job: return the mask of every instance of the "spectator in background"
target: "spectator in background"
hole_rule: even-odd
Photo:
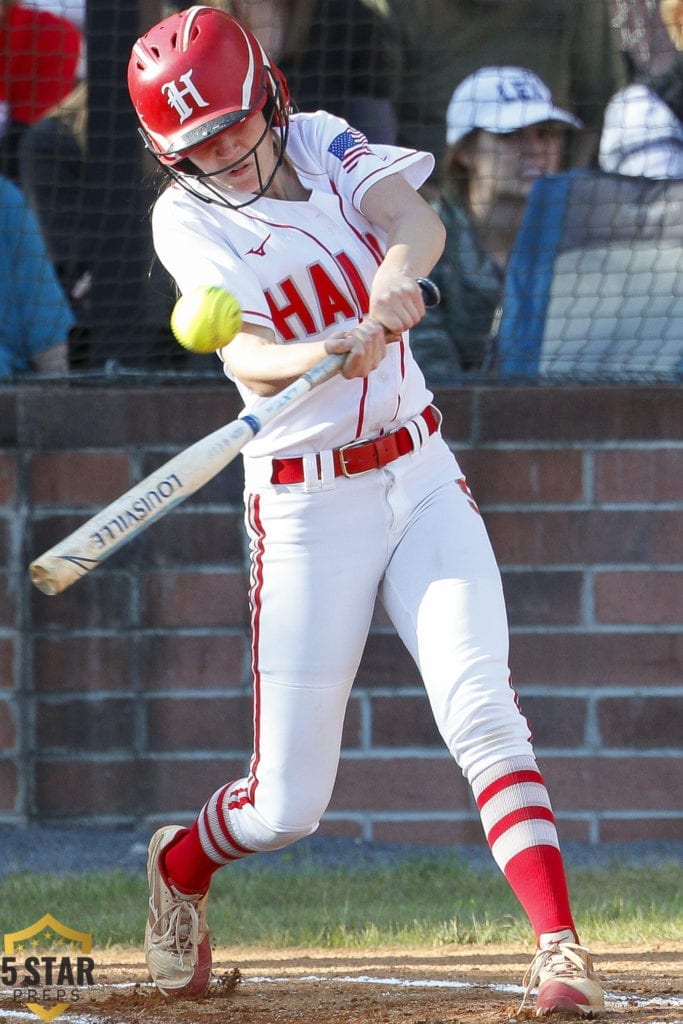
[[[444,151],[446,111],[454,85],[485,65],[527,66],[549,86],[557,104],[583,121],[586,130],[574,140],[568,158],[570,166],[589,166],[596,160],[603,110],[613,94],[626,82],[624,61],[611,20],[607,0],[392,0],[401,27],[403,59],[399,108],[399,143],[430,151],[440,160]]]
[[[660,0],[659,9],[662,27],[668,34],[672,43],[674,56],[662,70],[656,73],[648,69],[641,71],[633,82],[616,93],[606,108],[599,155],[600,167],[609,172],[660,179],[683,177],[683,0]]]
[[[463,372],[487,369],[491,340],[504,283],[505,269],[530,188],[538,177],[561,170],[564,131],[581,128],[581,121],[556,105],[545,83],[525,67],[483,67],[464,80],[454,91],[447,112],[447,153],[442,167],[442,195],[434,204],[447,230],[445,252],[431,275],[443,296],[440,305],[432,309],[411,331],[411,346],[429,385],[449,382]]]
[[[323,109],[342,117],[366,135],[371,142],[395,144],[397,134],[395,102],[398,87],[398,40],[385,0],[212,0],[205,6],[213,6],[237,17],[254,32],[264,48],[277,62],[288,81],[296,110],[307,112]]]
[[[644,84],[635,83],[618,92],[607,107],[600,147],[600,168],[608,172],[659,179],[683,177],[683,123],[670,107],[655,91]]]
[[[76,311],[88,293],[91,280],[89,242],[79,225],[85,213],[87,102],[87,85],[84,80],[59,104],[23,133],[19,146],[19,182],[39,222],[50,257],[59,279]]]
[[[612,22],[620,42],[620,48],[624,56],[629,81],[637,80],[643,74],[658,74],[670,65],[675,52],[672,42],[660,15],[660,0],[609,0],[612,13]]]
[[[28,126],[35,123],[46,111],[65,97],[75,87],[82,40],[81,34],[72,22],[46,11],[24,6],[11,0],[0,0],[0,169],[15,181],[18,177],[17,154],[19,139]]]
[[[68,371],[68,351],[69,333],[74,324],[74,318],[67,299],[58,281],[44,245],[39,226],[20,189],[10,180],[0,176],[0,378],[6,378],[32,370],[49,375],[61,375]]]

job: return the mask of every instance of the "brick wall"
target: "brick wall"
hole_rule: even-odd
[[[79,385],[44,389],[32,384],[0,391],[0,568],[7,584],[0,591],[0,822],[75,820],[130,825],[189,819],[214,788],[245,770],[252,741],[240,462],[72,588],[50,599],[29,586],[25,566],[38,554],[182,448],[238,413],[236,394],[227,386],[110,389]],[[601,841],[683,837],[683,411],[683,391],[674,387],[525,389],[484,387],[439,392],[445,435],[456,451],[487,522],[503,572],[512,631],[512,670],[565,840]],[[481,842],[481,829],[467,789],[437,735],[414,667],[378,611],[350,704],[337,786],[322,828],[326,833],[388,840]]]

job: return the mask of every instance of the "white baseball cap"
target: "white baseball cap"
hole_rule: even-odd
[[[633,176],[642,176],[661,179],[683,176],[683,124],[668,105],[653,91],[642,84],[633,84],[617,92],[610,101],[605,112],[599,152],[599,163],[602,170]]]
[[[476,128],[496,133],[510,133],[530,125],[548,121],[561,121],[574,128],[582,128],[583,124],[577,117],[554,105],[550,90],[538,76],[528,69],[514,66],[488,66],[481,68],[463,80],[453,93],[447,111],[447,144],[452,145]]]

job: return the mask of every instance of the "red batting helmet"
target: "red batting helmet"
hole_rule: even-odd
[[[289,110],[289,91],[285,78],[263,49],[254,35],[233,17],[217,9],[201,6],[194,6],[161,20],[133,45],[128,70],[128,87],[147,145],[163,164],[173,166],[189,155],[192,149],[218,133],[245,120],[270,104],[273,125],[286,127]]]

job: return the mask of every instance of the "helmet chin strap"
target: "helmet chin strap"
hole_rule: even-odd
[[[252,150],[243,155],[239,159],[212,172],[202,172],[192,164],[190,156],[180,163],[190,166],[187,170],[179,170],[172,166],[161,164],[164,171],[178,184],[191,194],[205,202],[213,202],[231,209],[239,209],[251,205],[266,194],[284,160],[289,129],[289,122],[287,118],[283,126],[273,127],[276,109],[272,109],[262,135]],[[214,180],[245,161],[253,152],[259,187],[255,193],[246,195],[243,199],[231,198],[229,188]],[[257,151],[263,141],[272,132],[275,159],[273,168],[266,178],[263,173]]]

